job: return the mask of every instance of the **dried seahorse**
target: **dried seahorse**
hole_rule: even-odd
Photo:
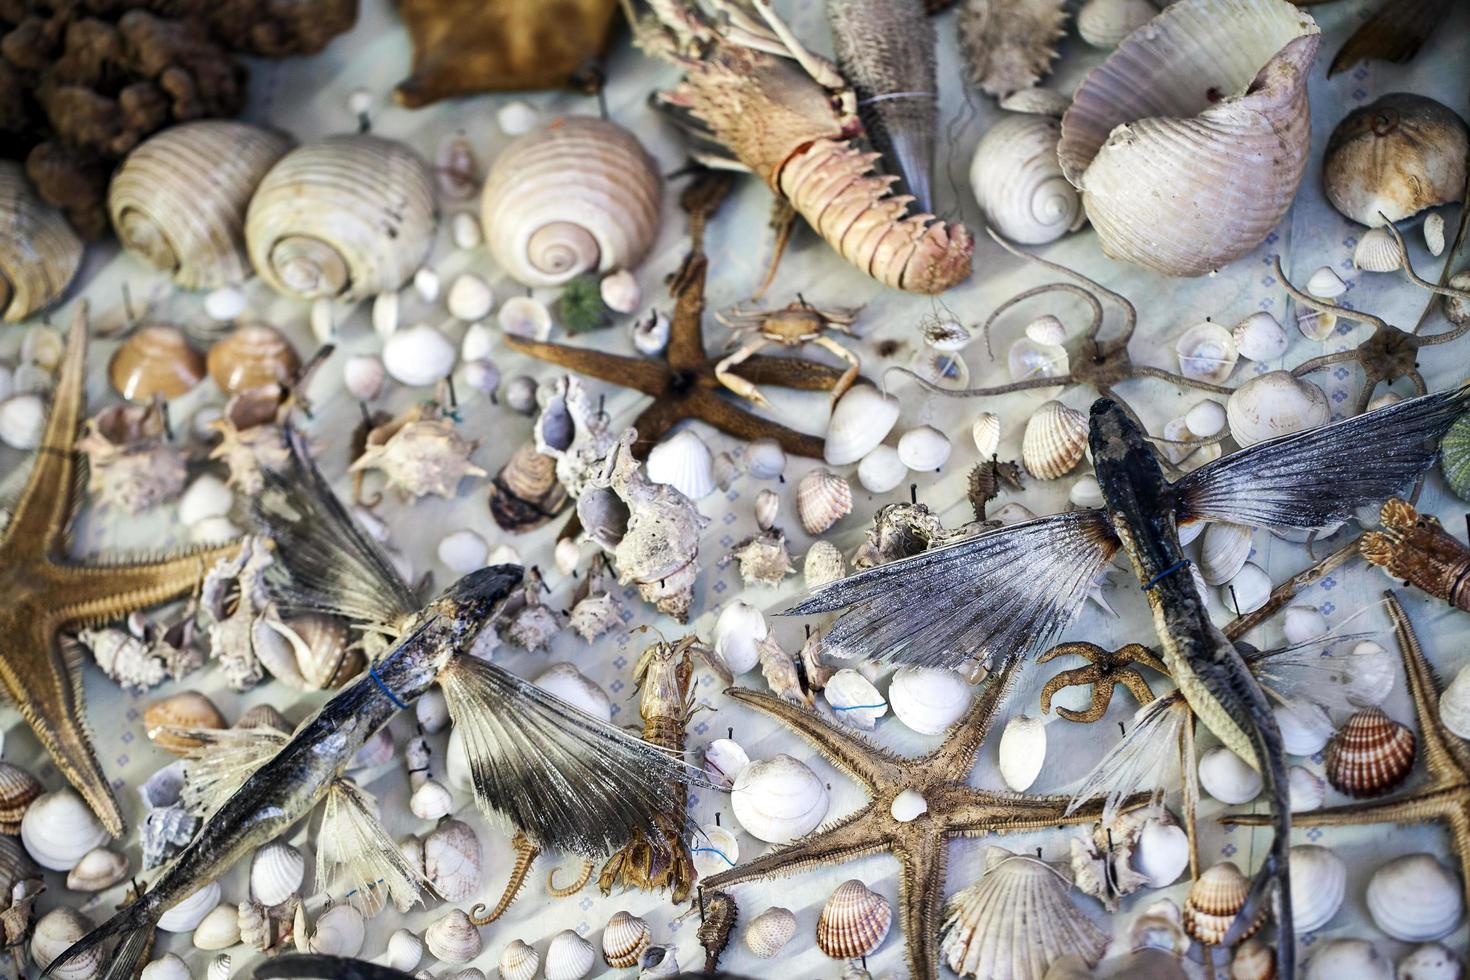
[[[889,287],[924,293],[939,293],[964,280],[970,272],[974,240],[964,225],[950,225],[929,214],[907,214],[912,196],[891,193],[897,177],[875,171],[879,154],[865,151],[853,142],[861,133],[854,94],[831,63],[806,50],[764,0],[710,0],[718,16],[707,16],[692,0],[648,0],[654,19],[637,19],[630,0],[624,0],[640,48],[679,66],[686,73],[679,86],[662,96],[662,103],[780,194],[850,263]]]
[[[1360,544],[1360,552],[1370,563],[1382,567],[1392,576],[1462,610],[1470,611],[1470,550],[1444,530],[1435,516],[1419,514],[1411,504],[1399,498],[1389,498],[1379,511],[1382,530],[1365,533]]]
[[[478,927],[490,924],[500,918],[509,908],[523,887],[536,858],[542,849],[523,832],[517,832],[511,842],[516,852],[516,859],[504,890],[496,905],[487,914],[483,902],[472,907],[469,914],[470,921]]]

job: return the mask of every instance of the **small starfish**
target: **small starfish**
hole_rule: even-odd
[[[986,791],[969,785],[969,773],[1018,666],[1012,660],[991,675],[939,749],[919,759],[902,758],[810,712],[773,696],[735,687],[725,694],[779,720],[811,743],[823,756],[870,791],[871,801],[852,815],[751,862],[717,874],[704,883],[705,889],[718,889],[883,852],[892,853],[900,863],[899,916],[906,937],[910,974],[916,980],[938,976],[937,937],[944,891],[948,839],[1086,823],[1099,819],[1103,801],[1093,800],[1068,814],[1069,796],[1042,796]],[[905,791],[914,791],[925,799],[927,811],[903,823],[892,816],[893,801]],[[1148,798],[1140,794],[1125,803],[1125,810],[1144,804]]]
[[[125,824],[112,791],[96,757],[86,722],[80,663],[60,648],[55,637],[60,629],[95,626],[184,595],[197,587],[211,563],[234,552],[236,545],[186,552],[137,563],[75,564],[66,559],[67,531],[74,504],[75,440],[83,414],[87,307],[82,303],[71,326],[46,428],[31,473],[9,523],[0,536],[0,677],[0,682],[60,771],[75,786],[112,836],[122,835]]]
[[[692,247],[681,268],[671,277],[670,292],[675,301],[670,340],[663,359],[620,356],[589,349],[506,336],[507,343],[514,350],[576,372],[639,391],[655,399],[632,424],[639,436],[633,451],[640,460],[675,424],[693,417],[742,439],[774,438],[787,452],[814,458],[822,457],[823,439],[801,433],[747,411],[717,393],[727,390],[715,374],[721,359],[707,356],[701,331],[708,261],[702,249],[703,226],[728,193],[732,179],[728,173],[702,174],[681,196],[681,204],[690,215]],[[808,390],[830,390],[843,377],[840,370],[803,359],[755,355],[742,362],[733,372],[751,383]]]
[[[1409,792],[1385,799],[1377,799],[1306,812],[1293,812],[1292,821],[1296,827],[1365,825],[1391,823],[1403,825],[1436,821],[1444,823],[1461,864],[1465,902],[1470,906],[1470,748],[1444,726],[1438,711],[1439,692],[1434,671],[1427,661],[1407,615],[1393,592],[1383,593],[1401,653],[1407,683],[1417,718],[1420,748],[1430,779]],[[1225,823],[1255,826],[1270,823],[1269,814],[1233,814],[1222,818]]]
[[[1146,647],[1137,643],[1127,645],[1115,651],[1109,651],[1092,643],[1079,641],[1059,644],[1039,656],[1036,662],[1045,663],[1064,655],[1078,655],[1089,661],[1089,666],[1059,672],[1045,683],[1039,699],[1043,713],[1050,712],[1052,697],[1065,687],[1093,684],[1091,703],[1087,710],[1081,711],[1058,706],[1058,714],[1067,721],[1092,724],[1104,716],[1109,706],[1115,685],[1124,685],[1141,705],[1154,701],[1153,692],[1140,673],[1130,665],[1139,664],[1169,676],[1166,665]]]

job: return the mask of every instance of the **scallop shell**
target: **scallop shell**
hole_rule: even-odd
[[[970,182],[974,193],[991,226],[1004,237],[1021,244],[1046,244],[1080,227],[1085,221],[1081,194],[1067,181],[1057,160],[1057,147],[1061,132],[1060,119],[1045,115],[1007,115],[989,128],[977,146],[969,169]]]
[[[896,398],[883,394],[871,385],[859,384],[852,387],[834,405],[825,435],[824,458],[829,465],[844,465],[856,462],[881,443],[897,422],[901,406]]]
[[[1396,976],[1404,980],[1461,980],[1462,974],[1461,964],[1457,955],[1440,943],[1429,943],[1419,946],[1397,962]]]
[[[1229,805],[1244,804],[1254,799],[1261,793],[1263,782],[1260,774],[1226,746],[1217,746],[1203,753],[1198,764],[1199,784],[1211,797]]]
[[[1001,422],[998,416],[992,413],[985,412],[977,416],[971,427],[972,438],[982,459],[988,459],[995,456],[998,450],[1001,433]]]
[[[1231,374],[1238,360],[1238,352],[1233,333],[1221,325],[1205,320],[1188,329],[1176,343],[1175,349],[1179,359],[1180,373],[1184,376],[1195,380],[1216,384],[1223,383]]]
[[[210,348],[206,360],[207,369],[211,377],[224,392],[231,395],[272,384],[289,385],[300,366],[299,358],[289,340],[276,328],[263,324],[254,323],[241,325]]]
[[[1470,138],[1465,124],[1452,109],[1426,96],[1396,91],[1352,111],[1332,130],[1323,159],[1323,185],[1329,202],[1343,215],[1363,225],[1377,226],[1386,220],[1398,222],[1430,207],[1461,199],[1466,180]]]
[[[774,957],[795,935],[797,928],[797,918],[791,910],[781,907],[771,907],[755,917],[746,928],[744,939],[746,947],[757,957],[767,959]]]
[[[1044,720],[1038,717],[1030,717],[1023,714],[1010,719],[1003,730],[998,749],[998,769],[1007,786],[1015,792],[1024,792],[1035,780],[1040,773],[1046,757],[1047,744]]]
[[[307,947],[310,952],[324,955],[351,958],[360,953],[366,940],[366,924],[363,914],[351,904],[342,904],[329,907],[317,917],[310,930]],[[298,946],[301,937],[297,935]]]
[[[652,482],[670,485],[691,500],[703,499],[716,489],[713,471],[713,456],[707,444],[695,433],[688,429],[682,429],[656,445],[650,450],[646,462],[646,474]]]
[[[1223,862],[1206,869],[1192,884],[1183,909],[1183,925],[1189,934],[1204,945],[1218,945],[1230,928],[1236,915],[1244,906],[1251,883],[1233,862]],[[1239,937],[1243,940],[1254,934],[1264,922],[1265,907],[1261,907],[1255,922]]]
[[[112,179],[108,194],[108,211],[122,246],[169,273],[177,285],[187,289],[206,289],[243,282],[251,274],[244,233],[247,207],[262,178],[291,147],[291,139],[277,132],[236,121],[202,120],[169,127],[134,148]]]
[[[1291,812],[1304,812],[1320,808],[1325,798],[1326,781],[1309,770],[1299,765],[1290,767],[1288,771],[1288,795]]]
[[[1460,923],[1464,910],[1464,899],[1458,875],[1443,866],[1432,854],[1417,853],[1399,857],[1382,866],[1372,876],[1366,892],[1366,904],[1376,926],[1390,936],[1405,942],[1422,942],[1441,938],[1452,932]]]
[[[250,203],[246,220],[246,242],[255,270],[274,290],[308,300],[323,296],[353,302],[400,288],[421,266],[433,242],[437,220],[433,181],[426,166],[412,150],[400,143],[367,134],[332,137],[299,147],[286,154],[264,177]]]
[[[596,961],[596,953],[592,944],[572,930],[568,929],[560,932],[553,937],[547,948],[544,973],[545,980],[580,980],[591,971]]]
[[[948,459],[952,450],[950,440],[943,432],[932,426],[925,425],[905,432],[898,441],[897,454],[907,468],[919,472],[928,472],[937,471]]]
[[[1250,379],[1233,392],[1227,401],[1226,410],[1232,437],[1242,447],[1277,437],[1326,424],[1330,418],[1330,407],[1326,396],[1320,388],[1311,382],[1296,378],[1284,371],[1272,371]]]
[[[205,376],[205,358],[189,344],[180,330],[172,326],[155,324],[142,327],[134,332],[117,348],[109,362],[109,378],[114,389],[126,399],[140,403],[148,403],[156,396],[173,399],[193,389]]]
[[[240,934],[238,908],[233,904],[221,903],[209,912],[194,930],[191,940],[197,949],[215,951],[231,947],[240,942]]]
[[[1359,939],[1333,939],[1314,947],[1303,972],[1303,980],[1393,980],[1394,973],[1391,961],[1377,950],[1371,941]]]
[[[273,706],[265,703],[255,706],[243,713],[236,722],[234,727],[238,729],[265,728],[271,728],[283,734],[290,734],[293,727],[281,712]]]
[[[66,885],[71,891],[94,892],[101,891],[122,880],[128,874],[129,862],[125,855],[105,847],[95,847],[82,856],[67,874]]]
[[[0,760],[0,834],[13,835],[19,833],[24,815],[29,806],[42,794],[43,786],[30,772]]]
[[[20,826],[20,839],[28,855],[41,867],[56,871],[70,871],[91,850],[105,843],[110,837],[84,800],[73,788],[65,787],[37,797],[26,810]]]
[[[783,752],[770,759],[750,763],[736,775],[731,794],[732,809],[742,827],[756,838],[769,843],[786,844],[816,829],[828,811],[829,798],[826,786],[807,765]]]
[[[1292,917],[1296,930],[1302,934],[1312,933],[1328,924],[1343,904],[1346,888],[1346,868],[1343,860],[1327,847],[1309,844],[1290,847],[1289,868],[1293,896]]]
[[[93,926],[89,919],[73,908],[61,906],[51,910],[37,921],[30,939],[30,954],[37,966],[43,968],[47,967],[76,941],[90,932]],[[100,971],[106,952],[100,945],[77,956],[50,975],[58,980],[92,980]]]
[[[1238,323],[1232,331],[1239,354],[1252,361],[1259,362],[1275,361],[1285,354],[1289,342],[1286,333],[1273,315],[1267,312],[1262,311],[1249,315]]]
[[[1158,14],[1158,9],[1148,0],[1087,0],[1077,12],[1077,30],[1080,37],[1091,46],[1102,49],[1114,49],[1124,38]]]
[[[628,968],[636,965],[639,956],[650,941],[650,931],[646,921],[626,911],[617,911],[604,928],[602,938],[603,956],[608,965],[616,969]]]
[[[986,850],[984,874],[977,882],[954,895],[947,905],[939,939],[939,957],[960,976],[1004,980],[1031,980],[1046,975],[1051,964],[1065,956],[1076,956],[1090,966],[1098,964],[1109,940],[1069,899],[1071,881],[1065,874],[1046,862],[992,846]]]
[[[157,928],[163,931],[182,934],[193,931],[210,911],[220,903],[221,891],[219,883],[211,880],[180,900],[161,915],[157,922]]]
[[[896,717],[913,731],[928,735],[942,734],[961,717],[970,705],[972,692],[964,677],[955,671],[921,667],[902,667],[894,673],[888,692],[889,701]]]
[[[198,745],[197,741],[162,729],[169,728],[196,729],[223,729],[227,727],[224,717],[206,696],[196,691],[184,691],[151,703],[144,711],[142,718],[146,734],[161,748],[181,757]]]
[[[1426,216],[1423,226],[1423,235],[1426,247],[1430,254],[1436,257],[1442,254],[1446,246],[1445,227],[1445,220],[1443,214],[1436,212]]]
[[[856,959],[870,954],[881,945],[889,930],[892,918],[892,909],[886,898],[872,891],[861,880],[849,879],[838,886],[825,903],[818,920],[816,932],[817,946],[833,959]]]
[[[1392,790],[1406,778],[1413,766],[1416,744],[1414,731],[1392,720],[1380,708],[1372,707],[1357,712],[1346,721],[1328,746],[1325,757],[1325,775],[1333,787],[1350,796],[1361,798],[1379,796]]]
[[[481,952],[482,944],[478,929],[471,923],[465,912],[459,909],[452,909],[426,928],[423,939],[430,953],[446,964],[466,964]]]
[[[1057,479],[1071,471],[1082,459],[1087,448],[1088,424],[1086,415],[1055,401],[1048,401],[1038,408],[1027,423],[1022,442],[1022,462],[1029,474],[1041,479]]]
[[[652,244],[659,228],[661,191],[658,167],[633,134],[614,123],[589,117],[563,117],[510,143],[498,156],[486,180],[481,200],[482,223],[493,258],[508,275],[527,286],[558,286],[583,273],[636,268]]]
[[[704,749],[703,770],[713,786],[717,789],[730,791],[739,775],[750,763],[749,755],[739,744],[727,737],[711,741]]]
[[[829,679],[821,692],[837,718],[845,724],[867,731],[873,730],[879,718],[887,713],[887,703],[874,685],[865,677],[855,670],[848,668],[837,671]]]
[[[280,905],[300,890],[305,875],[305,859],[297,848],[281,840],[275,840],[258,849],[253,856],[250,865],[250,893],[252,900],[268,908]]]
[[[57,301],[76,276],[83,254],[83,244],[61,213],[44,202],[29,184],[19,163],[0,159],[0,311],[5,321],[20,321]]]
[[[1085,210],[1107,255],[1171,275],[1196,276],[1220,268],[1254,248],[1277,226],[1295,195],[1310,149],[1306,78],[1321,35],[1314,21],[1284,0],[1182,0],[1167,7],[1143,30],[1131,33],[1102,65],[1087,75],[1062,120],[1058,154],[1065,176],[1083,192]]]
[[[498,962],[499,974],[502,980],[533,980],[540,964],[540,954],[531,946],[517,939],[511,941],[503,950]]]
[[[1199,571],[1207,585],[1221,585],[1236,577],[1251,555],[1253,530],[1248,526],[1226,522],[1216,522],[1208,525],[1201,536]]]
[[[899,486],[908,474],[909,468],[895,448],[880,444],[863,457],[858,466],[857,473],[859,482],[868,492],[880,494],[889,492]]]
[[[1363,234],[1354,248],[1353,255],[1353,264],[1355,268],[1373,272],[1393,272],[1399,269],[1403,261],[1404,253],[1397,240],[1384,227],[1371,228]]]
[[[481,883],[482,849],[477,834],[471,826],[459,820],[445,820],[423,840],[423,868],[424,876],[436,893],[447,902],[463,902],[476,893]]]
[[[807,533],[815,536],[823,533],[852,511],[852,495],[850,486],[846,479],[824,468],[818,468],[809,472],[799,481],[796,491],[796,504],[800,522]]]

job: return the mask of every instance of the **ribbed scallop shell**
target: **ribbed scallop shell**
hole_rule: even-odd
[[[547,949],[544,974],[546,980],[580,980],[590,972],[596,961],[596,954],[592,944],[571,929],[564,930],[553,937]]]
[[[891,907],[886,899],[872,891],[860,880],[850,879],[839,885],[826,902],[819,917],[816,932],[817,945],[827,956],[837,959],[856,959],[867,955],[879,947],[888,933],[892,918]]]
[[[269,843],[255,852],[250,864],[250,892],[252,900],[268,908],[283,904],[290,896],[300,890],[305,872],[305,859],[297,848],[281,840],[277,840]]]
[[[1029,856],[1017,855],[998,847],[990,847],[986,855],[986,871],[979,881],[956,894],[947,905],[939,946],[940,958],[960,976],[999,980],[1041,980],[1055,960],[1075,954],[1090,965],[1097,965],[1109,940],[1069,899],[1071,881],[1052,865]]]
[[[1055,240],[1085,223],[1081,194],[1064,176],[1056,156],[1061,127],[1059,119],[1041,115],[1008,115],[992,126],[978,144],[970,166],[970,186],[993,228],[1009,240],[1024,244],[1044,244]]]
[[[354,301],[400,288],[421,266],[433,242],[437,218],[432,177],[421,159],[405,145],[370,135],[335,136],[296,148],[282,157],[261,182],[248,208],[245,239],[255,271],[276,291],[306,299],[325,297]]]
[[[1403,250],[1396,239],[1383,227],[1371,228],[1363,234],[1354,248],[1353,257],[1353,264],[1357,268],[1373,272],[1390,272],[1398,270],[1403,260]]]
[[[636,965],[639,955],[650,943],[650,931],[646,921],[626,911],[617,911],[604,928],[602,939],[603,955],[608,965],[616,969],[628,968]]]
[[[0,313],[6,321],[19,321],[56,301],[70,284],[80,266],[84,245],[59,211],[46,204],[33,190],[24,175],[21,164],[0,159]]]
[[[846,479],[824,468],[818,468],[807,473],[798,484],[796,494],[797,509],[800,522],[808,534],[820,535],[853,510],[851,487]]]
[[[744,939],[747,948],[757,957],[767,959],[775,956],[795,935],[797,928],[797,920],[795,914],[789,909],[782,907],[772,907],[754,918],[747,927]]]
[[[1294,196],[1307,162],[1310,129],[1305,81],[1321,35],[1312,19],[1284,0],[1180,0],[1124,40],[1106,62],[1086,77],[1062,121],[1059,159],[1067,178],[1084,192],[1084,206],[1106,254],[1172,275],[1195,276],[1215,270],[1252,249],[1278,224]]]
[[[1077,28],[1079,36],[1091,46],[1104,49],[1114,48],[1131,32],[1154,17],[1159,11],[1149,0],[1087,0],[1077,12]]]
[[[252,273],[245,245],[245,220],[248,204],[262,178],[291,147],[292,141],[286,135],[245,123],[223,120],[202,120],[168,128],[139,145],[128,156],[110,184],[107,209],[122,246],[172,274],[175,284],[188,289],[204,289],[242,282]]]
[[[86,916],[72,908],[61,906],[51,910],[37,922],[30,940],[30,954],[37,966],[46,967],[77,940],[92,930],[93,924]],[[99,945],[69,961],[51,975],[59,980],[89,980],[97,974],[104,960],[105,950]]]
[[[1207,585],[1221,585],[1228,582],[1237,575],[1247,562],[1251,552],[1253,532],[1248,526],[1226,522],[1215,522],[1208,525],[1202,535],[1199,566],[1200,573]]]
[[[19,833],[22,818],[27,808],[43,791],[42,785],[30,772],[0,760],[0,834],[13,835]]]
[[[583,273],[636,267],[652,244],[659,226],[661,191],[657,166],[632,133],[613,123],[590,117],[565,117],[516,140],[498,156],[486,180],[481,203],[483,226],[491,253],[502,269],[522,284],[541,287],[559,285]]]
[[[500,980],[533,980],[540,964],[540,955],[533,947],[516,938],[503,949],[498,964]]]
[[[1056,401],[1048,401],[1038,408],[1028,422],[1023,436],[1022,451],[1022,462],[1029,474],[1042,479],[1057,479],[1071,471],[1083,458],[1087,445],[1088,423],[1085,415]]]
[[[1325,758],[1325,775],[1332,786],[1348,795],[1361,798],[1381,795],[1391,790],[1406,778],[1412,767],[1415,753],[1416,737],[1413,731],[1389,718],[1380,708],[1372,707],[1355,713],[1346,721],[1327,747]]]
[[[1230,928],[1236,915],[1244,905],[1251,883],[1233,862],[1223,862],[1206,869],[1192,884],[1183,909],[1183,924],[1189,934],[1204,945],[1218,945]],[[1261,907],[1257,920],[1240,937],[1243,941],[1259,929],[1264,920],[1265,906]]]

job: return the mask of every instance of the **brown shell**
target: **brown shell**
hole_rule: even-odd
[[[870,890],[860,880],[852,879],[840,884],[824,905],[817,925],[816,936],[818,947],[833,959],[855,959],[865,956],[878,948],[888,933],[893,911],[886,899]]]
[[[1358,712],[1349,718],[1327,746],[1325,758],[1325,774],[1331,786],[1346,794],[1358,798],[1378,796],[1390,791],[1404,780],[1412,768],[1417,740],[1413,731],[1389,718],[1380,708],[1373,707]]]
[[[214,345],[208,352],[207,366],[210,376],[221,389],[231,395],[250,389],[272,384],[289,386],[301,363],[291,343],[282,333],[269,325],[253,323],[241,325]]]
[[[1186,931],[1204,945],[1218,945],[1231,927],[1236,915],[1244,905],[1250,888],[1250,882],[1233,862],[1222,862],[1205,870],[1192,885],[1183,910],[1183,923]],[[1255,922],[1239,937],[1242,941],[1255,933],[1264,922],[1265,907],[1263,904]]]
[[[626,911],[617,911],[604,928],[602,943],[604,959],[613,969],[625,969],[636,966],[640,955],[650,942],[650,933],[647,923],[642,919]]]
[[[269,728],[287,734],[291,733],[293,727],[279,710],[267,703],[261,703],[249,709],[240,716],[234,727],[238,729]]]
[[[566,507],[569,497],[557,478],[555,458],[540,453],[532,440],[522,445],[495,476],[490,489],[489,500],[491,514],[499,528],[513,532],[528,531],[545,523]]]
[[[109,363],[109,379],[114,389],[123,397],[133,402],[148,403],[156,394],[166,399],[173,399],[193,389],[205,376],[205,357],[188,343],[182,331],[172,325],[154,324],[140,328],[116,349]]]
[[[210,699],[197,691],[184,691],[150,704],[143,713],[145,731],[150,740],[167,751],[181,756],[200,744],[196,741],[163,729],[170,727],[219,730],[226,727],[225,719]]]
[[[31,773],[9,763],[0,761],[0,834],[18,835],[23,814],[32,801],[41,795],[43,787]]]
[[[799,520],[809,535],[820,535],[853,510],[851,486],[846,479],[824,468],[818,468],[807,473],[797,485],[796,500]]]
[[[352,644],[346,625],[340,620],[330,616],[310,615],[291,620],[288,624],[310,651],[310,657],[298,657],[298,662],[307,685],[316,690],[337,688],[361,672],[366,662],[362,650]]]

